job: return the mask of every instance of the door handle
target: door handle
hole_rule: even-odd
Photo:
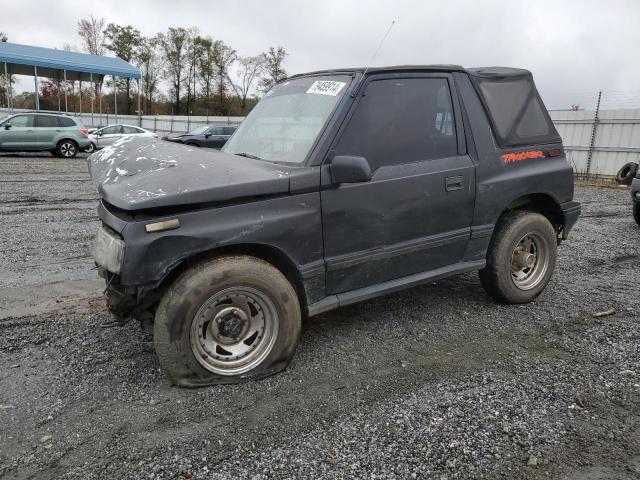
[[[446,177],[445,182],[445,187],[446,191],[454,191],[463,189],[464,181],[464,177],[461,175],[456,176]]]

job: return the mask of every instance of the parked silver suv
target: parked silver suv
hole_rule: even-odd
[[[78,119],[62,114],[38,113],[19,113],[0,119],[0,151],[49,151],[54,155],[69,158],[74,157],[79,152],[89,146],[88,131]]]

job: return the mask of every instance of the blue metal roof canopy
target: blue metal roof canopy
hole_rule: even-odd
[[[11,83],[7,80],[11,74],[35,76],[36,94],[36,109],[39,109],[38,90],[38,77],[40,76],[67,81],[85,81],[101,83],[106,75],[114,77],[130,78],[139,81],[141,77],[140,70],[119,58],[96,55],[4,42],[0,42],[0,63],[4,64],[5,81],[8,81],[8,105],[11,109]],[[67,111],[67,93],[65,88],[65,111]],[[137,107],[140,115],[140,106]],[[92,111],[93,109],[93,96],[92,98]],[[138,105],[140,99],[138,93]]]
[[[37,66],[39,75],[55,78],[57,75],[49,75],[44,71],[49,70],[56,72],[66,70],[68,80],[90,80],[90,75],[99,76],[111,75],[125,78],[140,79],[141,75],[140,70],[119,58],[87,54],[4,42],[0,42],[0,62],[7,64],[13,74],[33,75],[33,66]]]

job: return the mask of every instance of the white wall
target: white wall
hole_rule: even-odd
[[[558,131],[562,137],[567,156],[573,164],[577,172],[609,176],[615,175],[622,165],[628,162],[640,162],[640,109],[622,109],[618,110],[600,110],[590,168],[587,173],[587,162],[594,122],[595,111],[575,111],[557,110],[549,112],[552,119]]]

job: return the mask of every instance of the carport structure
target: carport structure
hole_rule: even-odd
[[[70,81],[80,81],[80,113],[82,113],[82,82],[89,82],[91,86],[91,114],[94,114],[95,92],[95,84],[100,85],[99,98],[99,112],[102,113],[102,86],[105,76],[111,76],[114,84],[114,112],[117,118],[117,108],[116,79],[121,78],[128,78],[136,80],[138,84],[138,96],[137,101],[139,119],[141,114],[140,101],[140,70],[119,58],[96,55],[4,42],[0,42],[0,66],[3,70],[7,95],[7,107],[13,111],[13,99],[11,81],[11,75],[23,75],[34,76],[35,92],[35,108],[39,111],[38,78],[43,77],[54,79],[59,82],[64,82],[64,111],[68,113],[68,95],[66,83]],[[58,99],[59,111],[63,111],[60,96],[60,88],[58,88]]]

